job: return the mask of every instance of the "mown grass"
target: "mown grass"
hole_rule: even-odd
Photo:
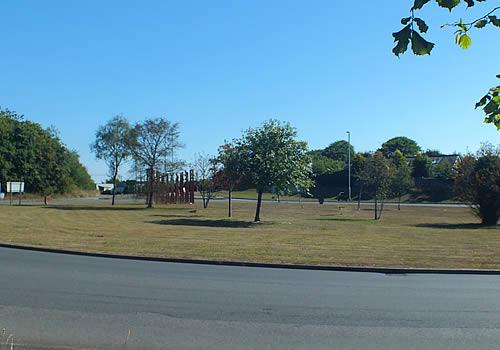
[[[396,207],[387,207],[381,221],[373,221],[371,207],[363,206],[361,211],[356,211],[354,207],[308,203],[304,205],[264,202],[262,214],[263,223],[253,224],[254,203],[234,202],[234,218],[226,219],[226,201],[212,201],[208,209],[202,209],[200,205],[186,206],[165,206],[147,210],[141,205],[120,205],[112,208],[106,203],[83,205],[26,206],[18,207],[0,206],[0,242],[106,253],[121,253],[141,256],[311,264],[360,265],[402,267],[467,268],[489,268],[500,269],[500,229],[480,227],[477,220],[466,208],[441,208],[405,207],[399,212]]]

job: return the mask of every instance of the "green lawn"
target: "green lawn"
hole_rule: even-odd
[[[147,210],[141,205],[122,205],[112,208],[106,203],[91,205],[68,205],[11,207],[4,205],[0,206],[0,242],[108,253],[120,253],[143,256],[289,263],[413,267],[458,268],[500,268],[500,229],[486,228],[480,226],[477,219],[465,208],[402,208],[388,207],[379,223],[373,220],[371,208],[364,205],[359,213],[354,207],[308,203],[302,205],[267,202],[263,204],[262,223],[253,224],[254,203],[234,203],[234,216],[230,221],[226,217],[226,201],[211,201],[209,209],[202,209],[200,204],[189,206],[165,206]]]

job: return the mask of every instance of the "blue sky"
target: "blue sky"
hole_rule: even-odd
[[[404,135],[415,139],[424,148],[436,148],[444,152],[476,150],[482,141],[498,143],[500,135],[493,126],[483,124],[481,111],[474,111],[474,103],[496,82],[495,75],[499,74],[500,37],[498,29],[486,29],[472,34],[473,44],[467,52],[455,46],[453,31],[439,28],[440,24],[460,18],[470,19],[490,8],[494,1],[467,11],[464,5],[450,13],[432,4],[420,12],[431,27],[427,37],[438,44],[430,57],[417,57],[407,54],[399,59],[392,55],[392,32],[400,28],[399,18],[407,16],[412,0],[356,1],[349,0],[321,1],[242,1],[38,1],[2,0],[0,7],[2,21],[0,67],[0,106],[14,110],[45,126],[56,126],[66,144],[80,153],[83,162],[96,180],[106,176],[106,165],[95,160],[89,150],[96,128],[115,115],[123,114],[133,122],[147,117],[164,116],[181,123],[182,139],[186,146],[179,155],[190,162],[196,152],[214,153],[223,140],[238,137],[244,129],[271,118],[290,121],[312,149],[324,147],[333,141],[344,138],[346,129],[351,131],[353,144],[358,151],[372,150],[392,136]]]

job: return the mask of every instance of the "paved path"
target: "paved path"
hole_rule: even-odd
[[[23,344],[14,349],[40,349],[44,347],[118,349],[392,349],[498,349],[500,345],[500,276],[442,275],[385,275],[381,274],[248,268],[131,261],[15,250],[0,248],[0,327],[14,335],[15,342]]]

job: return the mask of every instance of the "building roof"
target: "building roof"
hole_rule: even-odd
[[[445,161],[449,162],[452,166],[456,164],[460,157],[458,154],[451,154],[451,155],[431,156],[429,156],[430,161],[431,159],[432,165],[437,165]],[[414,156],[410,156],[412,157],[406,157],[409,163],[413,163],[413,162],[416,157]]]

